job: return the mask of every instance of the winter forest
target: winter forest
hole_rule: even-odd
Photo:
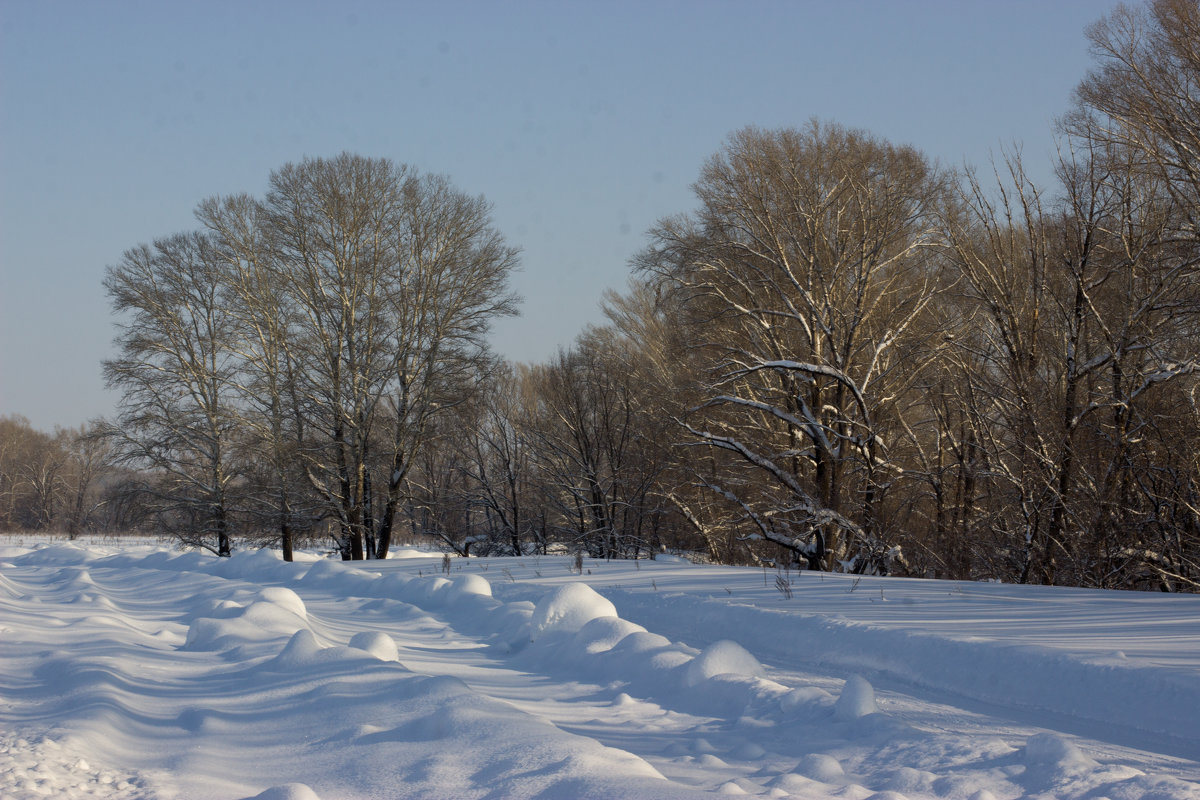
[[[915,147],[823,120],[792,129],[741,128],[697,169],[694,205],[649,230],[625,291],[602,298],[608,324],[589,329],[548,364],[506,364],[488,349],[489,325],[521,308],[507,281],[521,254],[493,225],[488,201],[397,161],[349,153],[279,166],[262,197],[236,193],[199,200],[195,228],[128,249],[103,282],[116,319],[115,354],[103,371],[121,397],[116,415],[79,431],[39,432],[19,417],[0,418],[0,529],[163,530],[224,557],[238,547],[332,545],[347,559],[385,558],[398,542],[431,540],[460,556],[582,552],[592,558],[648,558],[665,551],[699,553],[712,562],[874,574],[1187,592],[1200,590],[1200,8],[1193,0],[1161,0],[1116,11],[1087,29],[1096,57],[1051,136],[1060,153],[1054,182],[1043,186],[1027,175],[1015,146],[991,164],[962,169],[932,162]]]

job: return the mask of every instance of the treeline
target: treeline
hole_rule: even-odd
[[[1200,410],[1196,406],[1200,305],[1200,7],[1195,0],[1160,0],[1144,8],[1120,8],[1088,30],[1098,60],[1062,121],[1056,183],[1038,186],[1013,153],[988,176],[944,170],[917,150],[834,124],[736,132],[699,172],[696,210],[656,224],[626,292],[605,297],[608,324],[589,330],[548,364],[506,365],[487,350],[488,325],[518,305],[506,282],[519,257],[492,226],[487,202],[391,161],[349,155],[288,165],[272,174],[267,195],[213,198],[198,205],[199,229],[131,250],[107,273],[106,288],[120,317],[119,356],[104,364],[109,383],[123,395],[119,416],[97,432],[114,462],[128,469],[125,496],[160,523],[223,555],[235,534],[266,533],[289,554],[296,535],[328,532],[346,558],[384,557],[396,536],[430,536],[459,553],[544,552],[563,545],[599,557],[643,557],[670,547],[702,552],[715,561],[957,578],[1190,591],[1200,588]]]
[[[74,535],[87,531],[116,529],[122,527],[121,510],[108,494],[113,478],[106,446],[102,440],[88,435],[88,429],[58,429],[51,435],[35,429],[21,416],[0,416],[0,531],[23,530],[51,530]]]

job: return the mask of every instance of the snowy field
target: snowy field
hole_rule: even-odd
[[[585,560],[583,575],[571,573],[571,558],[454,559],[447,577],[440,556],[351,564],[315,558],[289,565],[271,551],[245,552],[224,560],[157,547],[0,542],[0,798],[233,798],[352,800],[359,798],[682,798],[714,793],[779,798],[1004,800],[1008,798],[1200,799],[1200,597],[792,573],[787,577],[752,569],[695,566],[677,558],[635,563]]]

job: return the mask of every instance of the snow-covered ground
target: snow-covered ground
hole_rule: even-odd
[[[583,575],[571,573],[571,558],[454,559],[446,576],[439,556],[350,564],[313,558],[289,565],[267,550],[222,559],[149,546],[61,545],[0,547],[0,798],[239,798],[351,800],[355,798],[682,798],[714,793],[768,797],[985,800],[1024,797],[1100,800],[1200,798],[1200,597],[792,573],[781,587],[772,571],[692,565],[675,557],[647,563],[585,561]]]

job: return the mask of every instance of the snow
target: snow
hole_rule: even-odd
[[[557,587],[546,594],[537,604],[530,620],[531,638],[535,639],[547,633],[576,633],[592,620],[603,618],[618,618],[614,605],[584,583],[569,583]]]
[[[840,695],[834,705],[833,710],[835,719],[845,721],[854,720],[878,712],[873,686],[861,677],[856,675],[850,677],[846,682]]]
[[[713,794],[784,798],[1007,800],[1014,798],[1198,800],[1200,793],[1200,597],[793,573],[790,599],[778,592],[771,571],[692,565],[676,557],[653,562],[591,562],[578,575],[569,556],[453,560],[449,575],[431,567],[427,553],[353,565],[306,555],[290,565],[272,551],[242,552],[227,560],[155,546],[0,545],[0,797],[327,800],[366,798],[682,798]]]
[[[723,675],[743,675],[753,677],[761,676],[763,672],[762,667],[754,656],[734,641],[721,640],[707,647],[688,664],[684,677],[686,686],[695,686],[713,677]]]

